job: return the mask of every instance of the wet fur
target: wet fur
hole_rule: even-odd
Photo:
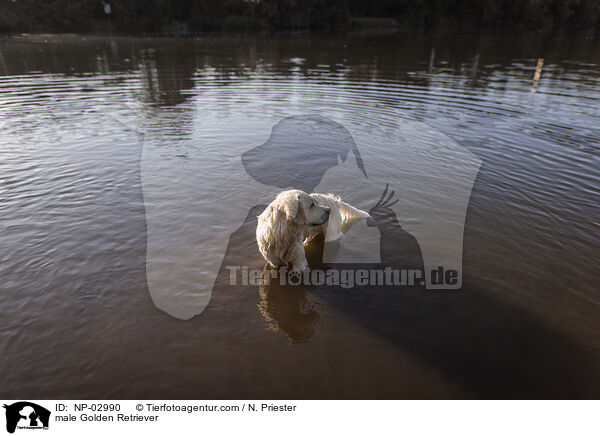
[[[265,259],[272,267],[291,266],[292,270],[300,272],[309,269],[304,250],[304,244],[309,242],[317,236],[323,233],[327,241],[337,240],[355,221],[368,218],[369,214],[344,202],[338,197],[332,194],[308,194],[299,190],[282,191],[258,218],[256,237],[259,249]]]

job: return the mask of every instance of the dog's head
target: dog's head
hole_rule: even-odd
[[[324,224],[329,218],[331,210],[330,208],[319,205],[310,195],[303,191],[299,190],[289,190],[281,192],[276,198],[274,206],[279,210],[285,213],[287,220],[291,221],[298,225],[315,226]]]

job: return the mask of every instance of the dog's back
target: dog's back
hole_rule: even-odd
[[[331,193],[325,194],[314,193],[310,195],[318,201],[321,204],[332,208],[337,207],[339,210],[342,218],[342,222],[347,222],[355,220],[364,219],[369,217],[368,213],[353,206],[341,200],[341,198]]]
[[[339,238],[346,232],[358,221],[369,217],[368,213],[353,206],[341,200],[341,198],[331,193],[326,194],[314,193],[310,195],[321,205],[331,208],[331,214],[328,223],[326,223],[320,228],[311,230],[310,234],[307,238],[308,241],[313,238],[319,233],[324,232],[327,228],[326,240],[334,240]]]

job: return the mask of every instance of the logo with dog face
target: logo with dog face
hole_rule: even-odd
[[[399,120],[396,126],[383,129],[348,127],[323,115],[294,115],[276,121],[257,117],[245,121],[245,132],[231,130],[232,120],[218,120],[202,140],[202,146],[189,151],[185,160],[166,159],[160,147],[144,145],[142,153],[142,183],[147,222],[147,278],[150,294],[156,306],[177,318],[188,319],[202,312],[209,303],[213,287],[228,252],[259,251],[252,233],[244,247],[229,247],[230,235],[246,223],[256,226],[256,218],[281,191],[293,189],[311,193],[331,193],[356,208],[369,213],[369,218],[358,223],[341,238],[326,242],[322,261],[327,264],[388,264],[423,268],[423,286],[428,289],[459,289],[462,285],[462,239],[467,208],[473,184],[481,163],[477,157],[451,139],[422,122]]]
[[[6,430],[10,433],[14,433],[16,429],[48,429],[50,416],[50,411],[34,403],[25,401],[21,401],[8,405],[4,405],[6,417]]]

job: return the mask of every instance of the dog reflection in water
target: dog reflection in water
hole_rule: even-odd
[[[313,336],[317,327],[322,322],[327,307],[318,301],[316,297],[308,292],[304,285],[281,285],[278,279],[273,278],[269,280],[262,280],[259,289],[260,301],[258,305],[259,310],[267,322],[267,330],[275,332],[280,331],[287,335],[290,344],[302,342]],[[272,266],[266,265],[263,271],[263,279],[271,276]]]
[[[258,305],[259,310],[267,322],[267,330],[275,332],[281,331],[287,336],[290,344],[305,342],[314,335],[319,326],[323,323],[327,313],[326,305],[318,299],[314,288],[309,288],[302,284],[288,284],[282,285],[278,274],[277,278],[273,278],[272,273],[275,268],[267,264],[263,270],[263,274],[259,290],[260,301]],[[324,236],[320,235],[305,247],[307,260],[314,268],[327,269],[322,260],[322,256],[325,240]]]

